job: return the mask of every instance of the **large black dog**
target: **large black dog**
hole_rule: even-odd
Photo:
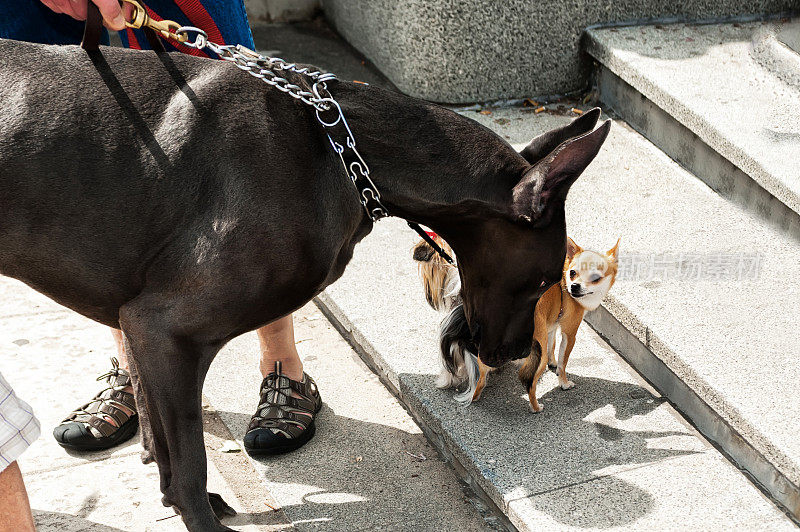
[[[159,465],[164,503],[176,507],[190,530],[225,530],[213,512],[222,501],[207,495],[200,390],[213,357],[228,340],[298,309],[341,275],[356,245],[372,227],[311,109],[225,63],[187,56],[107,48],[91,54],[77,47],[55,47],[0,40],[0,273],[23,281],[62,304],[105,325],[122,328],[127,342],[146,449]],[[389,213],[430,226],[451,245],[458,257],[467,319],[482,361],[492,366],[529,354],[533,329],[533,310],[540,295],[560,279],[566,247],[564,203],[569,187],[596,155],[608,133],[609,123],[592,132],[598,112],[538,138],[521,155],[488,129],[444,108],[377,88],[341,82],[328,87],[343,108]]]

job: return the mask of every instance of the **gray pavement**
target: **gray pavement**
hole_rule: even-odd
[[[458,478],[427,441],[416,423],[318,310],[311,304],[295,314],[295,331],[298,348],[307,373],[315,377],[325,404],[318,418],[317,436],[300,450],[284,456],[250,461],[298,530],[352,531],[377,529],[418,531],[454,530],[473,531],[493,528],[492,514],[486,513],[488,521],[483,519],[478,509],[482,503],[464,489]],[[248,334],[233,341],[223,350],[212,365],[204,392],[239,441],[257,404],[256,392],[261,380],[257,367],[258,343],[254,334]]]

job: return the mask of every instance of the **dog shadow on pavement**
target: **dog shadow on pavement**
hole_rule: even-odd
[[[455,404],[452,389],[426,392],[429,409],[442,413],[441,424],[464,447],[471,450],[477,471],[498,487],[509,505],[517,503],[549,516],[560,524],[582,528],[609,528],[629,525],[655,509],[655,497],[643,484],[629,481],[627,473],[648,466],[654,466],[679,457],[706,452],[709,447],[687,426],[677,421],[665,399],[636,384],[570,373],[570,379],[577,385],[569,390],[560,390],[555,373],[547,371],[539,384],[540,403],[545,407],[542,413],[530,413],[527,396],[517,378],[516,368],[506,367],[493,378],[478,401],[467,407]],[[425,375],[405,375],[407,386],[432,389],[435,378]],[[658,477],[668,481],[668,475],[662,472]]]
[[[401,375],[402,385],[426,389],[426,408],[441,415],[440,422],[451,438],[473,452],[475,467],[468,465],[471,474],[480,474],[500,488],[509,502],[520,500],[564,525],[593,528],[608,528],[630,524],[652,511],[656,500],[646,489],[621,477],[627,472],[683,456],[705,452],[707,447],[688,426],[677,423],[663,401],[639,385],[571,374],[576,387],[570,390],[553,389],[543,394],[544,413],[534,415],[527,410],[527,401],[513,371],[506,370],[495,376],[481,400],[466,408],[453,402],[452,391],[435,390],[433,375]],[[313,528],[327,530],[362,529],[367,523],[387,529],[432,530],[447,528],[457,508],[448,508],[444,491],[440,500],[426,500],[424,495],[457,484],[463,500],[463,487],[454,474],[430,474],[427,460],[441,458],[420,433],[413,434],[390,426],[343,417],[326,406],[318,417],[318,434],[307,446],[289,455],[260,459],[256,464],[293,521],[313,523]],[[239,439],[249,423],[249,414],[220,411],[220,415]],[[419,489],[399,491],[397,485],[410,482]],[[412,395],[411,411],[420,411]],[[403,452],[402,465],[398,467],[398,454]]]
[[[86,531],[95,532],[125,532],[121,529],[94,522],[89,519],[70,514],[33,509],[33,513],[37,531],[42,532]]]

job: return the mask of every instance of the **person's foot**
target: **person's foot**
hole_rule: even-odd
[[[102,390],[88,403],[74,411],[54,429],[53,435],[59,445],[68,449],[82,451],[97,451],[111,448],[128,440],[134,436],[138,427],[138,417],[129,374],[126,370],[120,368],[116,358],[111,358],[113,369],[96,380],[106,380],[109,386]]]
[[[309,441],[315,434],[315,417],[323,405],[317,386],[311,377],[304,373],[301,381],[292,380],[281,372],[281,362],[276,362],[274,371],[267,375],[262,383],[260,391],[260,404],[252,418],[243,440],[246,451],[252,456],[282,454],[299,448]]]

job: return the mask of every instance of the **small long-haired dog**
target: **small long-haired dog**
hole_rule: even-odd
[[[479,360],[476,354],[477,349],[472,342],[460,295],[461,283],[456,264],[448,264],[426,241],[421,240],[413,249],[413,258],[417,261],[426,299],[433,309],[447,313],[440,326],[440,343],[441,357],[444,367],[436,382],[437,388],[449,388],[457,386],[466,381],[470,382],[465,392],[456,395],[456,400],[462,403],[469,404],[473,399],[473,393],[479,377]],[[456,258],[452,250],[444,240],[433,232],[428,235],[451,257]]]
[[[566,365],[573,347],[578,329],[585,313],[598,307],[615,281],[618,268],[619,239],[614,247],[604,254],[582,249],[570,237],[561,281],[546,291],[537,304],[534,317],[535,327],[532,350],[519,369],[518,376],[527,389],[531,411],[539,412],[543,409],[536,396],[536,385],[548,364],[557,370],[560,386],[565,390],[575,386],[566,375]],[[467,405],[480,397],[492,368],[483,364],[476,354],[477,350],[473,344],[459,295],[460,281],[457,269],[442,259],[424,239],[415,246],[413,256],[418,263],[427,301],[434,309],[448,313],[442,322],[440,330],[440,353],[444,368],[437,381],[437,387],[448,388],[467,382],[467,388],[454,398]],[[437,243],[453,257],[452,250],[439,236],[431,235]],[[555,344],[560,329],[559,356],[555,357]]]

